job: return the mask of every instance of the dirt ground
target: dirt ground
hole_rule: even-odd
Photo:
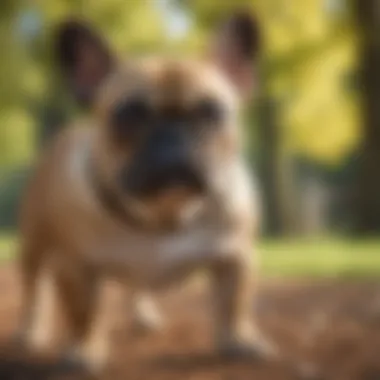
[[[140,336],[133,334],[128,326],[128,315],[119,304],[110,305],[110,313],[118,313],[120,323],[115,324],[113,336],[113,353],[109,369],[101,376],[101,380],[265,380],[289,379],[312,380],[318,379],[335,380],[380,380],[380,281],[339,280],[313,281],[267,280],[262,285],[256,308],[259,323],[266,335],[278,345],[282,358],[277,362],[223,362],[213,354],[210,332],[210,304],[206,290],[199,286],[190,287],[157,296],[167,321],[166,331],[155,334]],[[47,380],[66,377],[58,376],[51,365],[32,362],[18,353],[13,353],[3,343],[0,355],[0,380]],[[2,267],[0,271],[0,333],[4,343],[16,323],[19,304],[18,288],[12,267]]]

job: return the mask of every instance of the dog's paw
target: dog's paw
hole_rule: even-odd
[[[43,339],[36,335],[27,330],[17,330],[11,334],[6,342],[7,346],[9,350],[18,352],[23,353],[32,353],[38,356],[45,356],[50,357],[52,349],[52,341],[48,339]]]
[[[233,341],[223,344],[219,346],[219,353],[223,358],[235,360],[235,359],[252,360],[260,360],[258,361],[267,360],[275,360],[278,356],[278,352],[276,347],[271,343],[264,339],[258,339],[252,342],[237,341]]]
[[[16,331],[7,338],[6,342],[6,346],[10,348],[10,349],[23,350],[27,347],[27,344],[25,334],[19,331]]]
[[[61,374],[75,374],[86,375],[90,373],[91,372],[90,368],[85,361],[76,356],[68,354],[64,354],[57,362],[56,367],[57,372]]]
[[[57,362],[55,368],[56,373],[60,375],[69,376],[73,375],[78,376],[85,379],[95,379],[99,378],[105,366],[103,361],[92,361],[85,358],[71,351],[68,351],[64,354],[63,354]]]

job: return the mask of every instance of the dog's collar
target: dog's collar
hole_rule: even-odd
[[[90,160],[89,168],[88,173],[89,171],[90,182],[93,189],[96,197],[99,202],[104,210],[108,213],[116,220],[122,223],[134,228],[141,227],[141,221],[129,210],[124,206],[120,198],[99,178],[97,171],[92,162]]]

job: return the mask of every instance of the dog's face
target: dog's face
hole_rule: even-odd
[[[252,78],[252,62],[257,48],[257,33],[255,23],[245,15],[239,15],[228,22],[219,35],[208,59],[194,61],[169,58],[149,58],[120,62],[113,58],[103,41],[82,24],[70,22],[63,25],[58,36],[58,54],[64,70],[78,99],[89,103],[99,131],[95,145],[93,159],[101,180],[111,189],[124,205],[145,221],[157,225],[173,225],[192,219],[212,190],[213,172],[219,171],[240,153],[238,111],[242,98],[247,96]]]

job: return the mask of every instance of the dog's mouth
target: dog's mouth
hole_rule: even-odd
[[[163,230],[181,228],[196,220],[202,212],[206,203],[207,191],[206,182],[202,180],[202,176],[197,171],[186,165],[178,165],[172,166],[171,170],[140,170],[121,170],[113,180],[109,177],[106,181],[97,169],[92,160],[89,166],[90,178],[95,195],[101,206],[112,218],[126,225],[140,229],[150,229]]]
[[[169,166],[161,167],[145,165],[130,167],[120,173],[119,181],[120,187],[120,196],[123,200],[124,207],[128,209],[141,220],[148,225],[155,225],[160,227],[167,226],[182,226],[194,220],[202,208],[206,194],[206,184],[201,174],[190,165],[178,163],[174,163]]]
[[[206,192],[206,182],[201,174],[193,167],[189,165],[179,163],[175,163],[168,167],[163,167],[153,168],[149,165],[137,165],[120,173],[120,185],[123,191],[135,198],[141,199],[150,203],[152,199],[163,199],[166,203],[170,199],[177,203],[178,199],[184,200],[187,198],[191,198],[200,196]]]
[[[124,196],[123,206],[127,209],[137,218],[148,227],[163,229],[173,229],[183,227],[197,219],[204,207],[205,201],[204,197],[192,191],[185,187],[178,186],[158,192],[154,196],[141,198],[128,195]]]
[[[175,186],[155,192],[151,195],[142,197],[123,191],[119,191],[106,184],[92,172],[92,179],[95,195],[104,210],[114,219],[121,223],[135,228],[142,229],[171,230],[183,227],[195,220],[203,210],[205,202],[205,197],[196,192],[192,189],[185,186]]]

